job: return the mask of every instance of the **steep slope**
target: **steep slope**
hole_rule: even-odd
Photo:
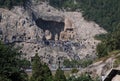
[[[83,72],[87,72],[93,77],[103,76],[104,78],[109,74],[112,69],[120,69],[120,51],[118,50],[114,51],[109,54],[109,56],[104,57],[97,60],[91,65],[79,72],[78,74],[81,74]]]
[[[25,9],[22,7],[15,6],[12,10],[0,9],[0,36],[1,40],[8,44],[12,43],[16,45],[14,46],[19,46],[23,48],[19,51],[25,53],[26,53],[26,57],[30,60],[33,55],[34,57],[35,53],[38,53],[44,61],[50,64],[56,64],[60,60],[62,61],[67,58],[69,59],[73,59],[77,60],[87,57],[85,56],[90,56],[90,58],[95,58],[96,50],[95,52],[96,46],[100,41],[95,40],[94,37],[95,35],[103,33],[107,33],[106,32],[104,29],[100,28],[97,24],[93,22],[89,22],[85,20],[80,12],[67,12],[59,11],[56,9],[50,6],[46,3],[42,2],[37,3],[33,1],[32,3],[28,3]]]
[[[106,31],[97,24],[95,22],[91,21],[86,21],[82,15],[82,13],[80,12],[66,12],[64,13],[66,17],[67,17],[72,21],[75,28],[76,36],[76,38],[75,38],[77,42],[78,42],[82,45],[84,45],[84,49],[83,47],[80,51],[79,49],[78,52],[80,55],[80,56],[84,56],[93,54],[94,57],[96,55],[94,55],[96,51],[95,52],[96,46],[100,41],[94,39],[94,36],[102,33],[106,33]]]

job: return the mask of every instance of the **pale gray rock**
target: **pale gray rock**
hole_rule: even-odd
[[[26,54],[26,56],[25,57],[30,60],[37,52],[45,62],[53,64],[57,64],[58,60],[58,56],[59,57],[62,59],[62,63],[65,58],[70,59],[74,59],[78,60],[81,59],[86,58],[87,55],[91,56],[93,58],[95,57],[96,51],[95,52],[96,46],[100,41],[94,39],[94,36],[98,34],[105,33],[107,32],[104,29],[100,28],[97,24],[93,22],[89,22],[84,19],[81,12],[65,12],[59,11],[56,9],[48,5],[47,3],[41,2],[36,3],[36,2],[32,0],[32,2],[27,4],[25,8],[16,6],[11,10],[4,9],[0,8],[0,39],[6,43],[14,43],[16,47],[19,46],[23,48],[20,51]],[[62,31],[64,31],[63,34],[67,38],[74,37],[68,42],[56,39],[57,38],[59,38]],[[43,40],[45,36],[45,31],[48,30],[49,30],[50,35],[47,34],[48,39],[57,40],[59,41],[43,41]],[[69,29],[69,31],[65,31],[68,29]],[[65,25],[66,27],[64,27],[64,23]],[[72,27],[67,27],[69,26],[71,26]],[[67,22],[66,20],[67,18]],[[72,28],[72,32],[71,30]]]

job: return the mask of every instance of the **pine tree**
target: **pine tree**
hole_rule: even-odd
[[[10,46],[8,46],[0,42],[0,81],[27,81],[27,74],[23,71],[25,70],[21,70],[21,69],[24,64],[22,64],[21,60],[22,62],[21,56],[22,54],[18,52],[18,50]]]
[[[38,54],[36,54],[33,59],[32,66],[32,74],[31,81],[52,81],[52,74],[49,68],[45,63],[41,63],[40,56],[39,58]]]
[[[32,74],[31,81],[42,81],[43,80],[42,73],[42,67],[41,69],[42,63],[40,61],[40,56],[39,58],[38,54],[36,54],[33,59],[32,64]]]
[[[42,67],[42,69],[44,73],[43,72],[43,76],[45,80],[46,81],[52,81],[52,74],[48,66],[46,66],[48,65],[44,63]]]
[[[64,76],[64,72],[65,71],[61,70],[60,66],[56,71],[55,77],[55,81],[67,81],[65,75]]]

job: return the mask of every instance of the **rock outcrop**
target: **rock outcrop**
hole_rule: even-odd
[[[114,53],[114,52],[109,55],[110,56],[104,57],[98,60],[86,68],[82,69],[83,70],[78,73],[79,74],[86,72],[89,73],[92,77],[97,78],[95,77],[102,76],[99,78],[103,77],[106,78],[109,73],[110,73],[112,69],[116,69],[120,70],[120,66],[117,62],[119,61],[120,53],[119,51],[117,52]]]
[[[0,39],[6,43],[22,42],[27,42],[36,43],[37,41],[42,39],[43,33],[42,35],[42,30],[36,26],[35,22],[31,20],[29,16],[28,16],[26,11],[23,8],[15,7],[16,8],[12,11],[7,10],[3,9],[0,9],[1,17],[0,28],[1,34]]]
[[[15,7],[11,10],[8,10],[0,8],[0,39],[6,43],[7,44],[13,43],[16,45],[14,46],[19,46],[23,48],[19,51],[26,54],[25,58],[32,59],[30,58],[36,54],[34,53],[38,53],[44,61],[50,64],[56,64],[57,60],[62,59],[62,60],[66,58],[78,60],[84,58],[89,55],[90,57],[94,58],[95,56],[96,50],[95,52],[96,46],[100,41],[95,40],[94,37],[97,34],[106,33],[106,31],[104,29],[100,28],[97,24],[93,22],[89,22],[84,19],[81,12],[67,12],[59,11],[56,9],[50,6],[46,3],[42,2],[37,3],[32,0],[32,2],[27,4],[25,9],[22,7]]]

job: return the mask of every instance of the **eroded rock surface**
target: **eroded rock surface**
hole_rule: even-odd
[[[62,61],[67,58],[68,59],[73,59],[77,60],[87,57],[85,56],[90,56],[91,58],[95,58],[95,52],[96,46],[100,41],[95,40],[94,37],[97,34],[106,33],[106,31],[104,29],[100,28],[97,24],[93,22],[89,22],[83,19],[81,12],[67,12],[59,11],[56,9],[50,6],[46,3],[43,2],[37,3],[33,2],[26,5],[26,9],[25,9],[21,7],[14,7],[12,10],[0,9],[0,39],[6,43],[6,44],[10,43],[14,43],[16,47],[17,46],[19,46],[23,48],[19,51],[27,54],[24,56],[30,60],[37,52],[39,54],[44,61],[50,64],[55,64],[59,61],[57,60],[62,60]]]

